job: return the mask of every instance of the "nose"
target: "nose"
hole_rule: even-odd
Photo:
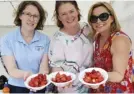
[[[68,20],[69,19],[71,18],[71,14],[68,13],[67,16]]]
[[[98,23],[102,22],[101,21],[98,17],[97,22]]]
[[[29,19],[31,20],[29,21],[34,21],[34,16],[32,14]]]

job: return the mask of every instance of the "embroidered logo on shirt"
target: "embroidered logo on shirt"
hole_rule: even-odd
[[[37,51],[41,51],[45,48],[42,46],[36,46],[35,49]]]

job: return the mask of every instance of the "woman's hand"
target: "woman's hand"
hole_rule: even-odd
[[[68,88],[72,87],[72,82],[69,83],[69,84],[61,88]]]
[[[64,92],[68,92],[70,89],[71,87],[72,89],[72,82],[67,85],[63,87],[57,87],[58,91],[60,92],[60,91]]]
[[[85,87],[94,89],[98,89],[99,87],[99,85],[94,86],[84,85]]]
[[[70,82],[70,83],[63,87],[58,87],[58,89],[63,90],[61,89],[71,88],[72,86],[72,82]]]
[[[25,73],[24,71],[24,76],[23,77],[24,81],[31,75],[34,73],[27,71]]]
[[[34,73],[27,71],[24,73],[24,81],[31,75]],[[37,91],[30,88],[28,88],[32,94],[32,92],[35,92]]]

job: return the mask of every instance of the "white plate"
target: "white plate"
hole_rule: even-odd
[[[25,85],[28,89],[37,90],[42,90],[43,89],[50,84],[50,79],[49,81],[48,75],[46,75],[47,79],[47,84],[43,86],[39,87],[32,87],[28,85],[30,84],[28,84],[31,79],[38,75],[39,74],[34,74],[30,76],[29,76],[24,83]]]
[[[49,73],[49,78],[51,82],[52,83],[56,86],[61,87],[63,87],[74,81],[76,79],[76,75],[72,73],[63,71],[59,71],[58,72],[54,72],[50,74]],[[68,76],[70,75],[72,79],[72,80],[65,82],[61,82],[59,83],[52,81],[52,78],[55,78],[56,74],[59,72],[60,74],[64,74]]]
[[[98,86],[102,84],[106,84],[105,83],[108,79],[108,74],[105,70],[101,68],[93,67],[94,68],[89,68],[82,71],[80,73],[78,77],[80,81],[81,82],[86,85],[93,86]],[[102,82],[96,83],[88,83],[83,80],[85,73],[86,72],[92,72],[90,71],[95,70],[100,72],[104,79]]]

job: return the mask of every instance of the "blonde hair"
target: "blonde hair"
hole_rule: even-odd
[[[113,19],[114,19],[111,25],[111,32],[116,32],[120,31],[120,27],[121,28],[119,23],[117,19],[117,17],[114,10],[110,4],[106,2],[98,2],[94,4],[93,4],[90,9],[88,13],[88,23],[91,25],[93,32],[92,31],[93,35],[92,33],[93,37],[96,33],[96,32],[93,28],[90,21],[91,16],[94,9],[101,6],[107,9],[107,10],[111,15],[112,17],[113,15]]]

